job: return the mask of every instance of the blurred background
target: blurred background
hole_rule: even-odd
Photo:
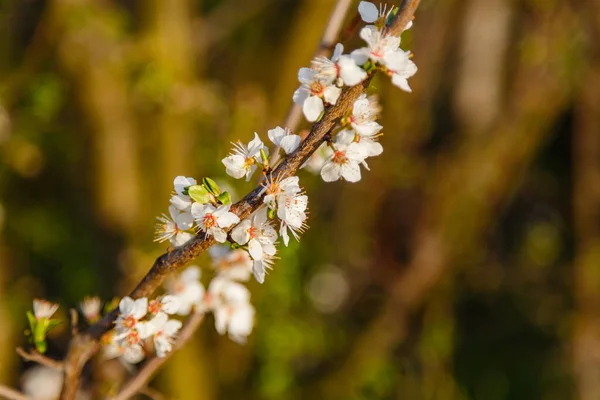
[[[257,311],[255,330],[244,347],[217,335],[210,316],[191,344],[173,357],[152,384],[170,397],[184,399],[600,399],[600,3],[596,1],[515,0],[422,0],[413,29],[403,35],[403,48],[412,50],[420,72],[411,80],[412,94],[404,93],[379,76],[372,84],[383,104],[384,154],[372,161],[361,182],[326,184],[306,171],[299,176],[310,198],[310,228],[300,241],[280,250],[281,259],[263,285],[249,284]],[[246,141],[283,122],[295,88],[298,68],[309,64],[335,0],[0,0],[0,382],[19,386],[19,376],[32,365],[19,360],[14,347],[25,344],[26,312],[35,296],[61,302],[62,317],[86,295],[99,295],[105,300],[126,294],[167,246],[152,242],[155,217],[166,210],[174,176],[211,176],[234,187],[237,200],[253,186],[227,177],[220,162],[236,138]],[[67,321],[50,337],[50,357],[63,357],[69,338]],[[196,260],[210,274],[208,254]],[[347,50],[361,45],[354,39],[345,42]],[[357,0],[347,19],[355,19]]]

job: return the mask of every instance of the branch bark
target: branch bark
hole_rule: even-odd
[[[20,392],[16,390],[0,384],[0,397],[10,400],[30,400],[30,397],[27,396]]]
[[[273,171],[273,175],[281,179],[295,175],[298,170],[318,148],[323,142],[325,137],[334,127],[339,119],[352,110],[353,104],[360,95],[365,92],[374,74],[371,74],[363,83],[352,87],[344,88],[336,104],[326,108],[324,115],[320,121],[314,124],[309,134],[296,151],[283,160],[277,168]],[[85,332],[73,337],[65,362],[65,381],[61,398],[65,400],[74,400],[83,367],[88,360],[95,354],[99,347],[98,341],[102,335],[112,328],[114,321],[118,315],[118,310],[114,310]],[[169,274],[184,266],[190,260],[198,256],[215,243],[213,237],[205,238],[205,234],[199,234],[191,241],[182,247],[164,254],[157,259],[150,270],[133,291],[129,295],[133,298],[148,297],[159,287]],[[263,195],[263,187],[260,185],[231,207],[231,211],[241,219],[246,218],[262,204]],[[401,33],[408,22],[413,18],[413,14],[420,0],[404,0],[399,11],[390,26],[389,32],[393,34]]]

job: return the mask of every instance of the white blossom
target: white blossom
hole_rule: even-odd
[[[364,93],[354,102],[353,107],[352,114],[348,119],[351,126],[360,136],[371,137],[380,131],[382,127],[376,120],[381,109],[372,95],[369,99]]]
[[[222,163],[225,165],[227,174],[236,179],[239,179],[245,176],[248,182],[257,167],[256,163],[260,161],[260,151],[262,148],[266,152],[268,152],[268,148],[264,146],[264,145],[256,132],[254,139],[246,146],[239,141],[237,143],[233,143],[234,147],[232,153],[228,156],[222,159]]]
[[[183,316],[189,315],[193,307],[199,307],[202,303],[205,293],[204,287],[200,281],[201,271],[199,267],[195,266],[190,266],[177,276],[167,281],[166,286],[169,293],[177,298],[178,307],[175,311],[176,314]]]
[[[58,304],[50,302],[46,300],[42,299],[33,299],[33,311],[34,315],[37,320],[48,319],[52,317],[54,313],[58,310],[59,306]]]
[[[360,165],[367,156],[361,146],[357,143],[352,143],[346,146],[341,144],[336,147],[336,149],[331,157],[324,165],[321,171],[321,175],[324,181],[329,182],[335,181],[342,178],[349,182],[358,182],[361,178]]]
[[[264,254],[272,256],[276,253],[276,248],[274,244],[277,239],[277,234],[267,216],[267,209],[263,208],[252,215],[252,219],[246,219],[234,228],[231,234],[234,241],[241,245],[248,244],[248,251],[250,255],[254,260],[258,260],[262,259]]]
[[[135,300],[130,297],[126,296],[119,302],[119,315],[115,322],[116,330],[119,336],[125,336],[138,328],[141,320],[148,312],[148,299],[144,297]]]
[[[260,284],[264,283],[266,273],[267,268],[268,269],[272,270],[273,265],[275,261],[274,256],[266,254],[261,259],[253,261],[252,270],[255,278]]]
[[[374,23],[374,25],[368,25],[367,27],[378,30],[381,30],[384,26],[388,17],[395,7],[391,6],[389,7],[385,4],[380,4],[379,8],[374,4],[370,2],[366,1],[362,1],[359,3],[358,10],[360,15],[363,21],[369,23]],[[412,22],[411,20],[404,29],[404,31],[412,27]]]
[[[185,189],[190,186],[198,184],[194,178],[182,176],[177,176],[174,180],[174,186],[175,194],[171,197],[170,202],[173,206],[180,210],[184,211],[188,211],[193,201],[190,196],[184,193]]]
[[[393,84],[406,92],[412,92],[412,91],[408,83],[408,79],[416,74],[417,70],[417,66],[410,58],[410,52],[399,50],[387,57],[386,65],[388,74],[391,74]]]
[[[370,58],[374,63],[379,63],[385,66],[390,62],[393,55],[399,48],[400,42],[400,38],[392,35],[383,35],[380,31],[364,27],[360,32],[360,37],[367,43],[368,47],[361,48],[353,51],[351,54],[352,57],[358,65],[364,65]]]
[[[232,250],[227,245],[219,245],[210,247],[209,252],[212,259],[212,264],[218,275],[220,277],[236,281],[248,281],[249,278],[252,272],[252,267],[253,263],[249,253],[241,249]]]
[[[226,241],[227,235],[223,228],[228,228],[233,225],[239,223],[239,217],[229,211],[231,204],[215,207],[210,204],[205,204],[193,203],[191,211],[200,229],[205,232],[207,236],[213,236],[217,242],[222,243]]]
[[[350,130],[341,130],[336,137],[336,145],[349,145],[352,143],[356,143],[360,149],[360,151],[366,158],[380,155],[383,151],[382,145],[376,141],[374,136],[361,135],[354,131]],[[365,160],[361,163],[368,169],[368,166]]]
[[[329,157],[333,154],[333,151],[326,143],[322,143],[318,149],[314,152],[306,163],[301,167],[306,169],[310,172],[316,174],[320,173],[323,166]]]
[[[93,323],[100,318],[100,314],[102,303],[100,298],[96,296],[91,297],[85,297],[83,301],[81,302],[79,306],[85,318],[88,322]]]
[[[242,284],[226,279],[218,277],[212,280],[208,290],[209,294],[209,304],[214,313],[215,321],[215,328],[219,334],[224,334],[227,332],[230,338],[239,343],[245,343],[247,337],[253,329],[255,312],[253,307],[250,303],[250,294],[247,288]]]
[[[159,221],[155,227],[155,241],[162,242],[169,240],[171,245],[174,247],[179,247],[186,243],[194,237],[194,235],[186,231],[192,228],[194,220],[189,208],[183,211],[172,205],[169,208],[170,217],[164,214],[156,219]]]
[[[290,231],[296,240],[299,240],[299,233],[302,233],[306,228],[305,221],[307,217],[306,215],[306,211],[308,204],[308,197],[302,193],[290,196],[280,196],[278,199],[277,215],[281,222],[279,233],[286,247],[289,242],[288,230]]]
[[[21,384],[24,394],[29,398],[33,400],[57,400],[60,396],[64,379],[62,371],[57,369],[39,365],[28,369],[23,375],[21,379]]]
[[[363,81],[367,76],[366,71],[359,67],[350,55],[343,55],[343,45],[338,43],[335,47],[331,60],[326,57],[319,57],[313,60],[313,64],[314,68],[317,72],[317,77],[322,78],[325,82],[334,83],[339,86],[347,85],[348,86],[353,86]]]
[[[298,75],[298,79],[301,85],[294,93],[293,97],[293,101],[302,107],[303,112],[308,121],[312,122],[316,121],[324,110],[324,102],[330,104],[336,104],[338,98],[341,93],[341,89],[335,86],[325,78],[319,77],[316,70],[309,68],[300,68]]]
[[[155,350],[158,357],[165,357],[167,353],[171,352],[175,337],[177,333],[182,326],[182,322],[178,320],[168,318],[167,314],[163,312],[159,312],[156,316],[149,321],[146,325],[153,338]]]
[[[177,313],[180,307],[180,301],[178,296],[174,295],[166,295],[160,297],[156,299],[151,300],[148,305],[148,311],[155,315],[159,313],[173,314]]]
[[[286,154],[290,154],[295,151],[298,147],[301,141],[301,139],[299,135],[292,134],[289,128],[282,128],[278,126],[275,128],[268,131],[268,136],[271,141],[277,146],[278,146],[284,150]]]

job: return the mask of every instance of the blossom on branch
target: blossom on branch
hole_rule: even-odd
[[[260,153],[261,149],[268,150],[264,145],[256,132],[253,140],[249,142],[248,147],[239,141],[237,143],[233,143],[234,147],[232,153],[228,156],[222,159],[222,163],[225,165],[227,174],[236,179],[239,179],[245,176],[248,182],[257,167],[255,163],[260,162]]]
[[[201,272],[199,267],[195,266],[189,266],[176,277],[169,279],[166,284],[166,287],[171,296],[175,296],[178,300],[178,307],[175,313],[182,316],[189,315],[193,307],[199,307],[203,302],[205,291],[204,287],[200,281]]]
[[[233,225],[239,223],[239,217],[229,211],[231,204],[216,207],[210,204],[205,204],[193,203],[191,211],[198,225],[199,229],[205,232],[207,236],[213,236],[217,242],[224,243],[228,237],[223,228],[228,228]]]

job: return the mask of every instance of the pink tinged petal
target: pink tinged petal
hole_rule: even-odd
[[[324,100],[328,103],[333,105],[336,104],[337,100],[339,97],[341,93],[341,89],[335,86],[328,86],[324,91]]]
[[[324,164],[320,174],[322,178],[325,182],[331,182],[339,180],[341,174],[341,170],[340,165],[329,161]]]
[[[395,73],[392,77],[392,83],[396,86],[400,88],[402,90],[406,92],[412,92],[412,90],[409,85],[407,79]]]
[[[361,175],[360,168],[358,164],[353,162],[342,164],[341,169],[341,174],[344,179],[349,182],[357,182],[361,180]]]
[[[265,275],[266,274],[264,265],[262,261],[258,260],[253,262],[253,274],[257,282],[262,283],[260,284],[264,283]]]
[[[254,260],[261,260],[263,257],[263,249],[259,241],[255,239],[251,239],[248,243],[248,250],[251,256]]]
[[[363,21],[368,23],[372,23],[376,21],[379,17],[379,11],[376,5],[370,2],[364,1],[359,2],[358,10]]]
[[[210,229],[208,233],[212,235],[216,241],[220,243],[224,243],[227,239],[227,235],[223,230],[219,228],[214,227]]]
[[[313,122],[317,120],[323,111],[324,109],[323,101],[317,96],[311,96],[305,101],[302,107],[303,108],[303,112],[306,118],[309,122]]]
[[[298,135],[287,135],[281,139],[279,146],[284,150],[286,154],[290,154],[294,152],[298,147],[301,141],[301,137]]]
[[[241,245],[245,244],[250,240],[250,236],[248,231],[251,226],[250,220],[246,219],[239,224],[239,225],[234,228],[231,234],[232,237],[235,242]]]
[[[286,131],[282,128],[278,126],[279,127],[273,128],[275,129],[268,130],[268,136],[272,143],[280,147],[280,143],[282,139],[286,136]]]
[[[338,63],[340,70],[340,77],[346,86],[353,86],[363,81],[367,77],[367,73],[363,69],[358,66],[354,60],[349,56],[344,56],[340,58]]]
[[[243,177],[246,173],[245,162],[244,158],[240,155],[230,155],[230,156],[223,158],[222,162],[226,168],[226,173],[235,179],[239,179]]]

